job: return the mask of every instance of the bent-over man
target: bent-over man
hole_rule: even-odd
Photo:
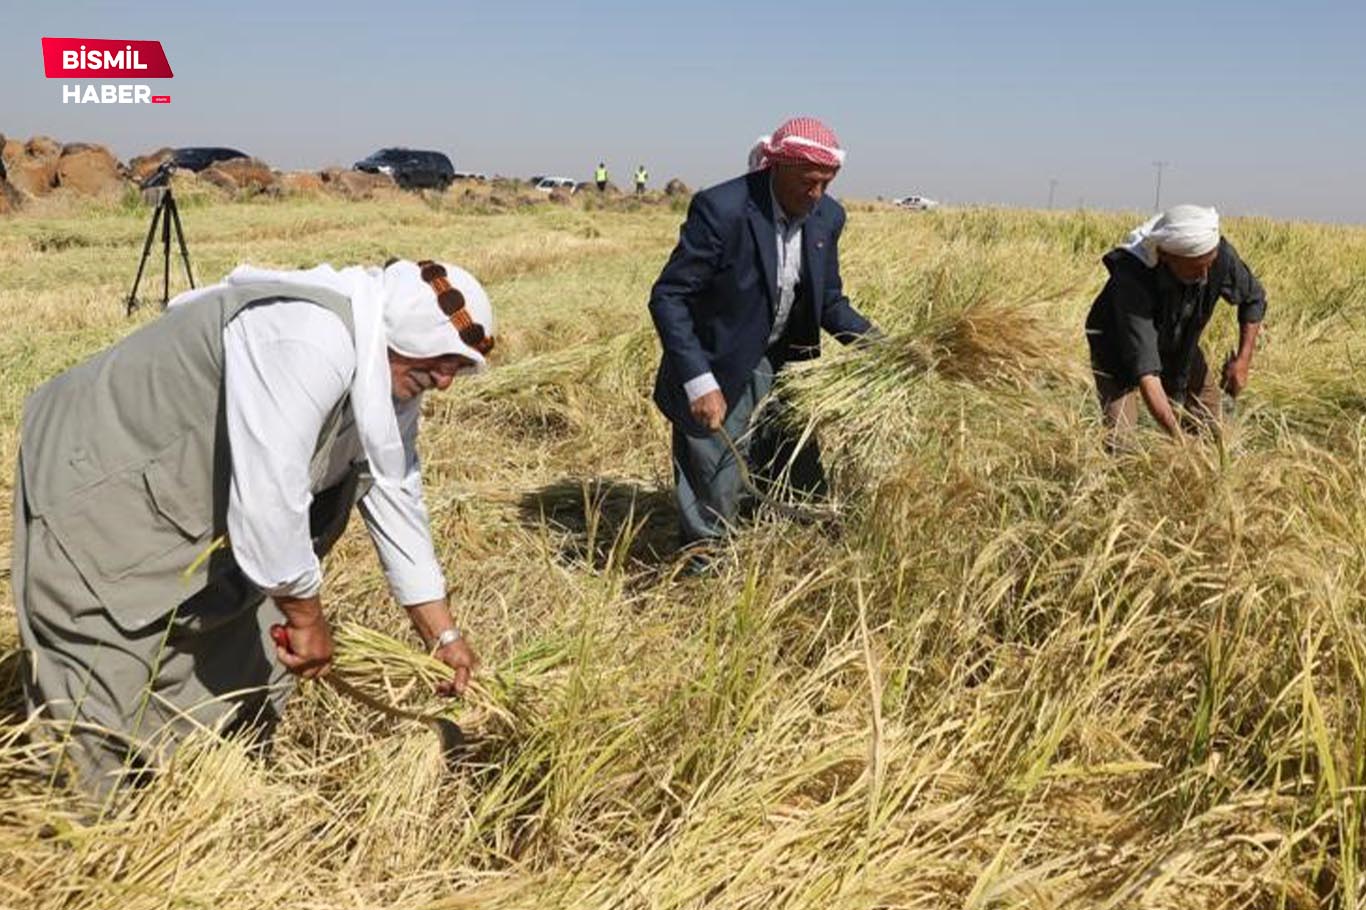
[[[223,283],[180,296],[162,317],[35,390],[24,409],[16,493],[13,580],[21,640],[31,662],[24,681],[28,709],[63,748],[82,785],[99,795],[164,760],[179,741],[196,727],[268,735],[294,685],[287,674],[313,678],[326,672],[334,649],[321,595],[320,559],[341,535],[353,505],[358,505],[394,595],[429,648],[453,670],[441,694],[462,692],[477,661],[447,610],[445,580],[431,540],[416,445],[420,399],[427,390],[447,388],[458,374],[484,367],[494,328],[488,297],[473,276],[449,264],[399,261],[380,267],[275,272],[239,266]],[[269,626],[283,621],[289,647],[274,644]]]
[[[1220,388],[1236,397],[1246,387],[1256,340],[1266,311],[1266,297],[1259,282],[1229,242],[1221,237],[1218,213],[1212,208],[1179,204],[1131,231],[1126,243],[1102,257],[1110,277],[1088,312],[1086,331],[1100,404],[1114,444],[1137,426],[1139,398],[1160,427],[1174,438],[1182,435],[1184,425],[1173,405],[1181,407],[1188,426],[1217,429],[1222,413]],[[1238,347],[1215,375],[1199,342],[1220,297],[1237,307],[1240,332]]]
[[[777,478],[789,465],[792,486],[805,493],[821,493],[825,482],[814,444],[798,452],[779,420],[766,420],[751,428],[755,408],[771,391],[776,373],[789,361],[817,357],[822,328],[846,344],[872,331],[871,323],[855,310],[843,290],[837,250],[846,212],[826,191],[846,157],[834,133],[817,119],[791,118],[752,149],[749,173],[698,193],[692,200],[678,243],[653,288],[648,305],[663,348],[654,389],[654,401],[672,424],[672,450],[683,545],[721,539],[741,505],[742,479],[722,432],[730,436],[761,475]]]

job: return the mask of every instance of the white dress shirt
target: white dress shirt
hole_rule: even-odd
[[[301,301],[281,301],[244,310],[224,328],[224,364],[228,438],[232,457],[227,519],[229,541],[236,563],[253,583],[272,596],[306,597],[318,594],[322,581],[309,530],[309,508],[313,495],[342,481],[353,462],[365,456],[348,407],[342,429],[321,477],[310,478],[310,466],[324,422],[336,403],[347,394],[356,365],[354,344],[340,318],[317,305]],[[416,449],[420,396],[395,404],[406,457],[405,488],[416,493],[373,485],[358,504],[396,601],[406,606],[445,598],[445,578],[436,559],[420,483],[420,467]]]
[[[802,244],[805,215],[795,218],[790,217],[773,194],[770,186],[777,249],[776,278],[778,297],[774,313],[774,324],[768,340],[769,347],[780,339],[789,321],[802,268]],[[684,389],[690,403],[710,392],[718,390],[719,386],[712,372],[708,371],[685,382]]]

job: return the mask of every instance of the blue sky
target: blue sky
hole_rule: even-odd
[[[460,168],[519,175],[550,172],[585,178],[602,157],[622,184],[636,163],[645,162],[654,177],[704,185],[738,173],[752,139],[795,112],[822,116],[837,130],[850,155],[834,191],[850,197],[920,193],[953,202],[1043,206],[1054,178],[1058,207],[1151,208],[1155,160],[1168,160],[1162,199],[1213,203],[1229,213],[1366,222],[1366,8],[1357,2],[1248,3],[916,2],[774,2],[406,3],[400,2],[62,3],[0,1],[0,133],[104,142],[123,158],[167,143],[236,145],[284,169],[349,163],[383,145],[400,144],[445,149]],[[160,38],[177,76],[152,85],[173,97],[171,105],[99,107],[61,104],[61,81],[43,78],[39,37]]]

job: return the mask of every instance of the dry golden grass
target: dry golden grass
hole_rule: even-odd
[[[1364,900],[1361,795],[1366,779],[1366,627],[1366,440],[1355,359],[1366,292],[1366,231],[1243,219],[1226,228],[1272,294],[1268,331],[1228,443],[1173,446],[1152,435],[1134,454],[1106,458],[1087,379],[1081,318],[1102,277],[1098,259],[1134,219],[1090,214],[854,211],[842,245],[846,282],[856,301],[890,332],[887,343],[793,370],[787,384],[824,445],[844,517],[836,530],[764,520],[738,537],[715,577],[681,580],[674,571],[666,428],[647,400],[656,353],[643,302],[676,232],[678,214],[559,211],[474,216],[407,199],[366,203],[298,201],[191,205],[184,214],[199,276],[216,277],[240,260],[280,266],[426,255],[460,262],[487,280],[503,328],[495,370],[430,401],[423,430],[428,499],[459,612],[487,662],[481,695],[454,711],[476,734],[460,767],[448,769],[423,725],[380,718],[315,685],[296,696],[270,761],[208,737],[187,746],[164,776],[100,814],[50,782],[25,734],[12,656],[0,677],[0,904],[18,907],[595,908],[1280,907],[1357,906]],[[23,392],[129,331],[121,307],[147,213],[114,206],[1,221],[0,460],[12,465]],[[419,682],[430,666],[360,632],[362,626],[414,644],[356,527],[326,565],[331,613],[348,624],[343,670],[415,710],[438,708]],[[1231,308],[1209,333],[1212,357],[1233,342]],[[15,647],[12,601],[0,608],[0,652]],[[9,529],[9,475],[3,476],[0,522]]]

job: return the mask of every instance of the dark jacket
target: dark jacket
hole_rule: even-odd
[[[1185,286],[1163,265],[1150,268],[1122,247],[1111,251],[1101,259],[1111,276],[1093,303],[1085,323],[1093,370],[1126,386],[1134,386],[1143,375],[1159,375],[1168,392],[1185,388],[1187,375],[1202,333],[1221,298],[1238,307],[1238,322],[1248,324],[1262,321],[1266,308],[1265,291],[1229,242],[1223,238],[1205,283]]]
[[[769,171],[758,171],[712,187],[694,196],[678,243],[652,289],[649,308],[664,350],[654,389],[654,400],[664,414],[691,436],[708,432],[691,418],[684,382],[712,371],[728,404],[733,403],[766,352],[777,369],[790,360],[818,357],[821,328],[847,343],[869,331],[872,325],[853,308],[843,290],[836,247],[846,218],[842,206],[825,195],[803,222],[802,267],[797,296],[782,338],[769,349],[777,295],[777,245]]]

